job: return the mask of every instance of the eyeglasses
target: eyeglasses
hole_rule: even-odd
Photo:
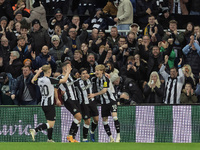
[[[78,31],[70,31],[68,32],[73,32],[74,33]]]

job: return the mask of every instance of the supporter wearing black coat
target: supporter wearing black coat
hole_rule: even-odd
[[[164,90],[164,86],[160,81],[158,73],[154,71],[154,72],[151,73],[149,82],[145,85],[143,93],[144,93],[145,97],[145,103],[163,103]]]
[[[20,59],[19,58],[20,56],[18,52],[16,51],[12,51],[10,55],[10,59],[8,63],[5,68],[5,72],[8,73],[9,73],[13,76],[12,77],[16,79],[17,77],[21,75],[21,69],[23,66],[23,65]]]
[[[33,30],[31,30],[30,35],[31,36],[33,40],[31,44],[33,52],[34,50],[36,54],[37,57],[41,52],[41,50],[44,45],[48,45],[46,46],[50,47],[50,38],[48,34],[46,29],[43,28],[40,24],[39,20],[35,19],[32,22]]]
[[[128,93],[129,96],[128,97],[130,98],[126,99],[130,102],[127,104],[142,103],[143,101],[143,97],[142,93],[140,89],[137,85],[138,84],[135,84],[134,80],[133,80],[129,78],[124,77],[120,77],[116,74],[112,77],[113,79],[113,84],[115,91],[115,95],[118,100],[120,99],[121,93],[125,92]]]
[[[14,18],[13,11],[9,1],[7,0],[2,0],[4,1],[1,0],[0,5],[0,19],[2,16],[6,16],[9,20],[13,20]]]
[[[156,46],[153,47],[152,52],[153,53],[145,53],[145,51],[143,45],[139,45],[139,52],[141,57],[143,56],[147,61],[148,62],[147,65],[148,69],[147,70],[147,76],[149,77],[152,71],[159,71],[159,67],[161,63],[162,64],[164,60],[164,56],[167,55],[169,56],[172,50],[173,44],[173,40],[171,39],[169,40],[168,40],[170,44],[168,48],[165,52],[160,52],[159,48]]]

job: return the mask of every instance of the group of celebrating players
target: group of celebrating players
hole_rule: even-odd
[[[63,103],[66,108],[74,117],[67,137],[66,137],[69,142],[78,142],[75,138],[82,119],[82,117],[84,121],[83,130],[83,142],[89,142],[87,136],[90,131],[90,137],[92,142],[95,142],[95,137],[94,132],[98,124],[99,116],[97,105],[97,100],[99,100],[101,104],[101,114],[103,121],[104,128],[111,142],[120,142],[120,124],[118,120],[117,113],[117,103],[115,98],[110,87],[110,82],[109,78],[105,74],[105,65],[98,65],[95,67],[95,71],[94,75],[89,75],[86,68],[82,68],[79,70],[80,78],[75,81],[70,74],[72,69],[70,64],[65,61],[62,65],[62,74],[55,79],[51,77],[52,71],[50,65],[45,65],[41,67],[37,73],[33,78],[31,82],[38,85],[40,89],[41,95],[41,105],[45,115],[47,122],[40,125],[34,129],[30,129],[30,133],[32,137],[33,141],[35,141],[35,136],[37,132],[47,129],[48,137],[48,142],[54,142],[52,139],[53,128],[55,123],[55,113],[54,96],[57,105],[61,105],[58,94],[58,90],[61,90],[61,94],[63,98]],[[108,122],[108,116],[110,116],[112,115],[117,133],[116,141],[112,136]],[[89,132],[90,120],[91,116],[93,118],[93,122],[91,124],[91,128]],[[39,77],[41,72],[45,73],[43,77]]]

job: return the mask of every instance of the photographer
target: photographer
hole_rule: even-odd
[[[121,77],[116,74],[110,79],[112,79],[111,81],[113,84],[115,91],[115,97],[117,98],[118,104],[122,104],[121,103],[125,105],[132,105],[136,103],[142,103],[143,101],[143,96],[141,91],[139,87],[135,84],[134,80],[131,79],[126,77]]]
[[[139,81],[140,79],[140,75],[138,69],[138,68],[135,64],[135,57],[133,56],[129,56],[127,59],[127,64],[120,70],[121,76],[125,76],[134,80],[135,81]]]

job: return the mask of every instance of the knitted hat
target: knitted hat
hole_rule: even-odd
[[[52,35],[51,42],[56,41],[60,41],[60,37],[59,39],[58,35],[54,35],[53,37]]]

